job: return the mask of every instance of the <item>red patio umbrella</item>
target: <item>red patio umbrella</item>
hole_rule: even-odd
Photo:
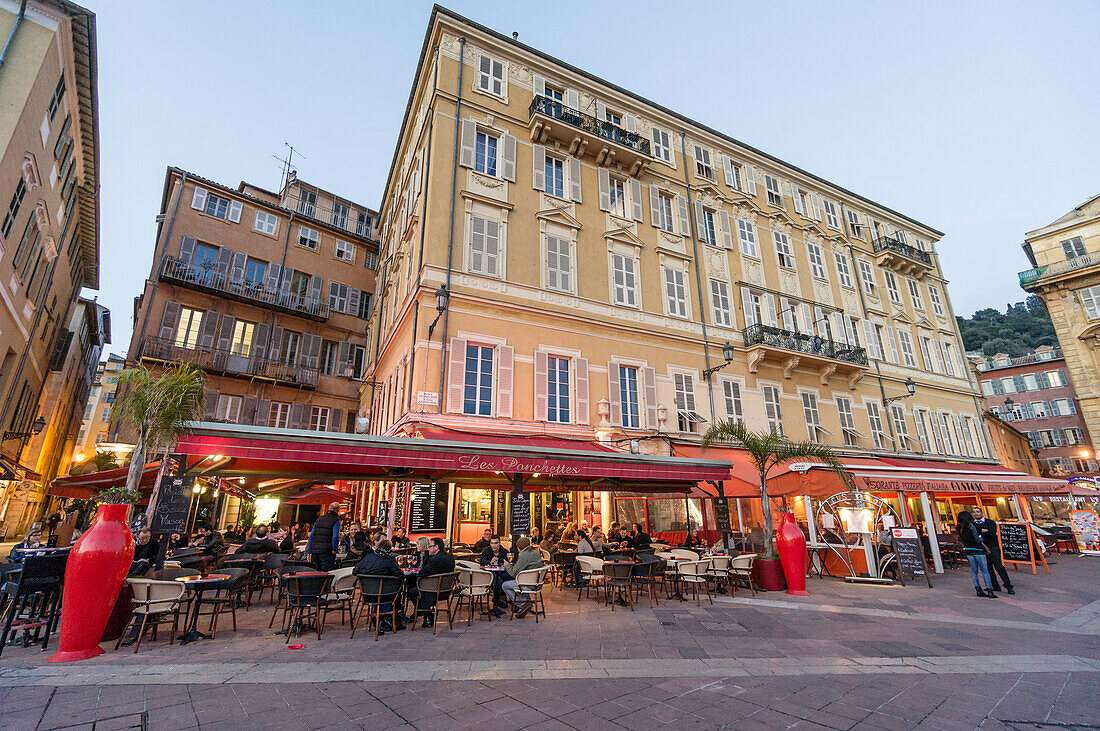
[[[352,500],[353,496],[349,494],[326,487],[317,487],[284,502],[284,504],[301,505],[323,505],[335,502],[343,502]]]

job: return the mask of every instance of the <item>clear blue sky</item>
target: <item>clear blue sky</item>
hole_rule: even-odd
[[[447,7],[504,33],[519,32],[520,40],[945,232],[939,247],[957,313],[1024,299],[1015,274],[1029,266],[1020,249],[1024,232],[1046,224],[1100,191],[1099,2],[713,2],[499,2],[455,0]],[[231,185],[244,179],[266,187],[278,186],[284,140],[302,151],[297,166],[301,177],[367,205],[378,206],[432,5],[427,2],[136,3],[87,1],[98,19],[102,189],[102,288],[97,296],[113,311],[113,351],[125,352],[132,329],[132,302],[148,273],[165,168],[172,164]]]

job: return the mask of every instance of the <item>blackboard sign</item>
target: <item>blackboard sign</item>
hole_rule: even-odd
[[[409,532],[414,533],[425,533],[444,532],[446,524],[446,492],[440,495],[439,484],[434,483],[417,483],[413,485],[410,506],[410,525]]]
[[[1028,524],[1015,522],[998,522],[1002,557],[1003,562],[1034,563],[1031,535]]]
[[[408,483],[404,482],[397,482],[395,489],[395,494],[393,508],[393,523],[394,529],[400,527],[405,528],[405,509]]]
[[[930,576],[926,564],[923,546],[916,528],[891,528],[892,549],[897,561],[898,573],[904,586],[904,576],[908,575],[915,578],[922,576],[926,578],[930,587],[931,585]]]
[[[518,538],[521,535],[526,535],[530,533],[531,514],[530,513],[530,494],[520,491],[511,492],[510,512],[510,531],[513,536]]]
[[[165,476],[162,482],[156,507],[153,514],[150,527],[153,535],[161,535],[175,533],[186,534],[193,487],[195,480],[194,476],[178,477]]]
[[[507,499],[508,493],[506,490],[495,490],[494,493],[493,531],[496,535],[503,536],[507,534],[506,525],[508,514],[507,507],[508,503]]]
[[[727,498],[719,497],[714,499],[714,506],[716,525],[718,532],[724,535],[731,532],[730,516],[728,502]]]

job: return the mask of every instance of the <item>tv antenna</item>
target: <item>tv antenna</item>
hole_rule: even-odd
[[[297,173],[293,166],[293,159],[296,152],[300,158],[305,159],[301,152],[295,148],[288,142],[284,141],[284,145],[288,151],[286,157],[282,158],[277,155],[272,156],[280,163],[282,171],[280,186],[280,190],[284,189],[292,172]]]

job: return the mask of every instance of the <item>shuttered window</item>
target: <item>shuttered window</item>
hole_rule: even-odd
[[[884,275],[890,301],[896,304],[901,304],[901,298],[895,275],[891,271],[885,270]]]
[[[1100,285],[1077,290],[1083,304],[1090,319],[1100,319]]]
[[[913,305],[915,309],[923,311],[924,307],[923,300],[920,292],[919,285],[914,279],[907,279],[908,288]]]
[[[722,381],[723,393],[726,415],[728,420],[736,422],[743,422],[743,412],[740,385],[738,382],[726,379]]]
[[[269,235],[275,235],[277,230],[278,221],[278,217],[266,211],[257,210],[255,216],[254,229]]]
[[[671,195],[661,192],[657,193],[657,204],[655,221],[659,228],[671,233],[674,229],[673,218],[673,199]]]
[[[608,181],[608,189],[610,212],[620,217],[626,218],[628,216],[627,211],[627,204],[623,180],[611,176]]]
[[[868,295],[877,296],[877,281],[873,269],[869,263],[860,259],[858,263],[860,275],[864,290]]]
[[[727,284],[724,281],[712,279],[710,282],[712,304],[715,324],[727,327],[732,327],[732,318]]]
[[[190,349],[195,349],[197,344],[203,315],[202,311],[181,306],[178,324],[176,326],[174,342],[175,346]]]
[[[917,367],[917,361],[910,333],[905,329],[899,327],[897,331],[901,346],[901,350],[905,365],[909,367]]]
[[[700,177],[713,180],[714,176],[710,153],[710,150],[698,145],[694,146],[696,166],[696,174]]]
[[[680,270],[666,267],[664,273],[666,296],[666,306],[669,315],[684,318],[688,317],[687,295],[684,272]]]
[[[483,55],[479,58],[478,89],[503,98],[504,92],[504,67],[502,62]]]
[[[652,152],[655,157],[668,163],[672,163],[672,151],[668,132],[654,127],[652,130]]]
[[[620,254],[611,253],[613,300],[615,304],[633,307],[637,306],[635,262],[634,258]]]
[[[556,423],[570,423],[570,379],[569,358],[549,356],[547,360],[547,391],[548,403],[547,420]]]
[[[319,232],[311,228],[304,226],[299,226],[299,230],[298,245],[311,250],[317,250],[319,239]]]
[[[839,230],[839,221],[837,215],[836,207],[834,203],[828,199],[824,199],[823,202],[826,222],[828,227],[830,228]]]
[[[811,243],[806,245],[811,266],[811,272],[814,277],[821,279],[826,279],[827,275],[824,263],[823,255],[820,246]]]
[[[476,216],[471,216],[471,223],[469,262],[469,268],[471,272],[493,276],[499,276],[499,222],[486,219]]]
[[[231,354],[247,357],[251,354],[253,338],[255,329],[255,324],[241,320],[236,320],[230,345],[230,350]]]
[[[784,433],[780,400],[780,394],[778,388],[768,385],[762,387],[765,409],[765,415],[768,429],[772,434],[783,435]]]
[[[894,428],[900,447],[907,451],[911,451],[912,447],[905,416],[904,406],[897,404],[892,404],[890,408]]]
[[[492,416],[493,362],[493,348],[474,344],[466,344],[465,373],[463,397],[463,414],[486,416]]]
[[[856,430],[855,426],[851,400],[845,397],[838,397],[836,399],[838,414],[845,446],[857,446],[860,435]]]
[[[881,415],[878,403],[873,401],[866,401],[865,404],[867,410],[870,427],[875,449],[886,449],[886,436],[883,430]]]
[[[791,250],[789,239],[786,234],[777,231],[773,231],[773,237],[779,266],[787,268],[794,269],[795,265],[793,254]]]
[[[310,416],[309,429],[316,431],[329,431],[329,427],[331,412],[329,407],[312,406]]]
[[[334,251],[337,258],[350,263],[354,263],[355,253],[355,249],[354,245],[348,242],[337,239],[335,242],[335,247]]]
[[[823,441],[816,394],[804,392],[801,395],[803,404],[804,416],[806,421],[808,440],[812,442],[819,442]]]
[[[289,427],[291,408],[291,404],[282,402],[271,401],[270,406],[268,424],[269,427],[280,428],[284,429]]]
[[[640,415],[638,381],[638,368],[620,365],[618,366],[620,407],[622,416],[622,427],[627,428],[640,428]]]
[[[545,266],[546,286],[550,289],[568,292],[572,291],[571,256],[571,241],[565,238],[547,235],[545,251],[546,255]]]
[[[838,252],[834,254],[837,268],[839,281],[842,286],[851,288],[853,285],[851,273],[847,258],[841,253]]]
[[[564,161],[561,159],[548,154],[545,158],[545,192],[550,195],[560,198],[565,198],[565,182]]]
[[[498,166],[498,154],[499,140],[498,136],[478,130],[476,134],[476,140],[474,168],[477,172],[496,177]]]
[[[219,394],[215,414],[215,420],[230,423],[239,423],[242,400],[240,396],[236,396],[225,394]]]
[[[756,239],[755,225],[750,221],[741,218],[737,219],[738,235],[743,255],[755,258],[759,256]]]
[[[778,178],[765,174],[765,182],[767,202],[771,205],[779,207],[783,207],[783,199]]]

